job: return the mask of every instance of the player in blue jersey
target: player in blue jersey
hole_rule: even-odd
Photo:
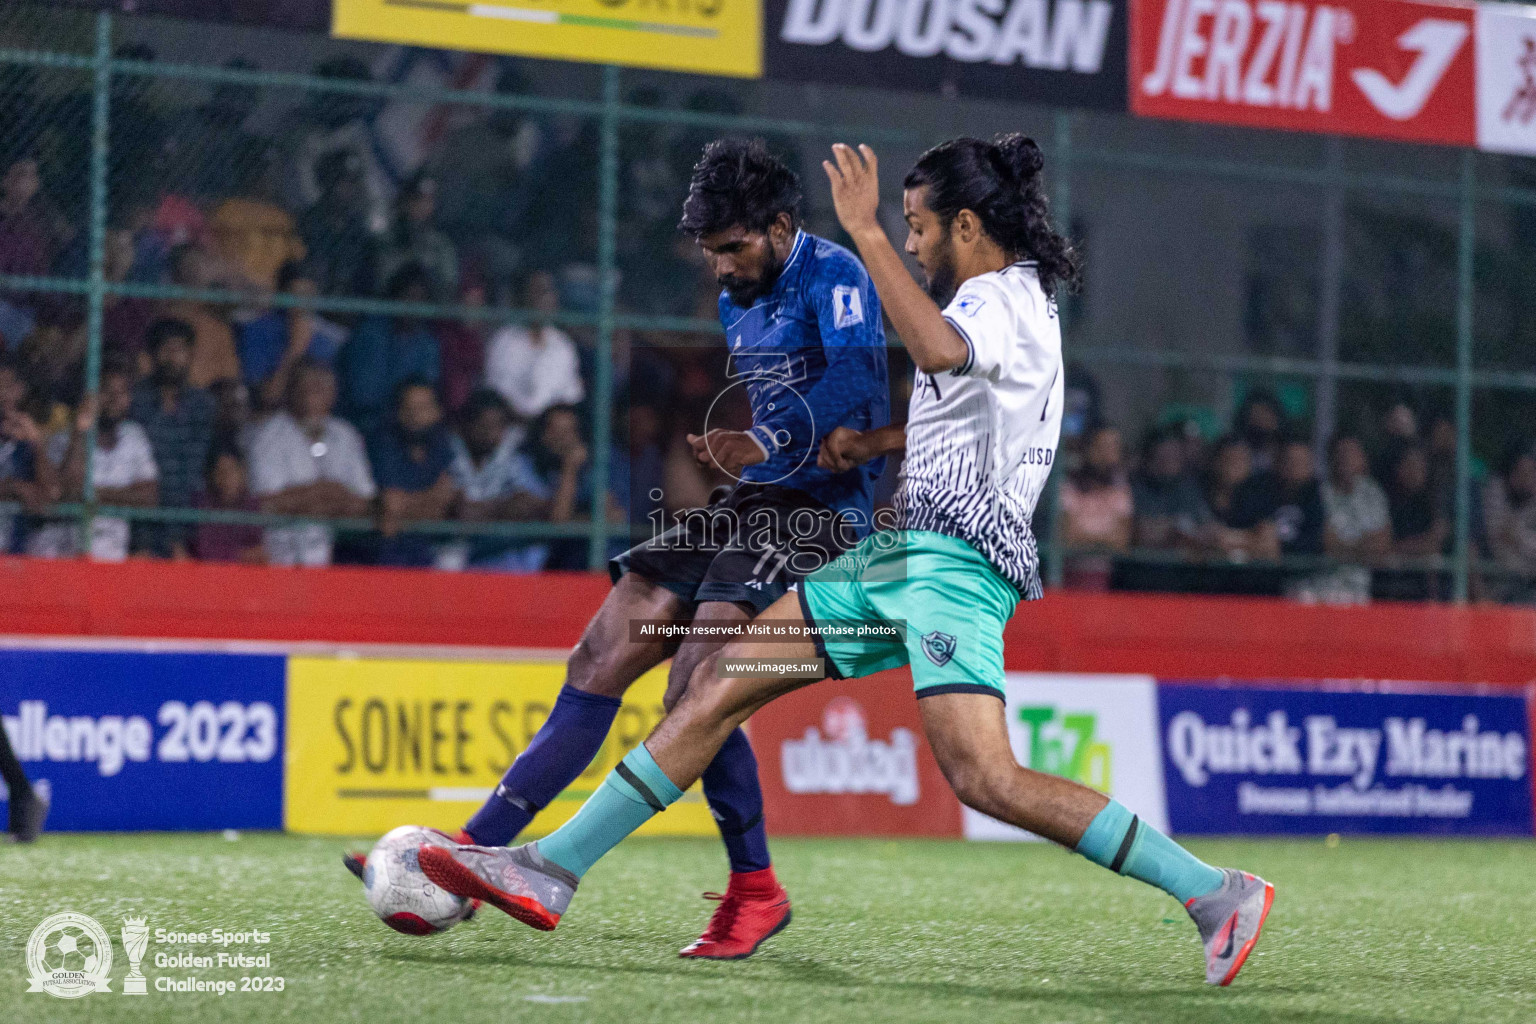
[[[637,637],[632,622],[741,624],[757,616],[798,582],[870,533],[873,490],[883,459],[836,472],[817,465],[821,440],[838,426],[865,432],[888,424],[887,358],[879,299],[863,267],[848,250],[801,230],[798,177],[759,142],[725,139],[709,143],[694,170],[679,229],[696,240],[722,290],[718,308],[730,355],[730,388],[744,388],[752,410],[752,427],[738,431],[702,424],[689,440],[700,463],[717,466],[738,481],[703,509],[683,515],[673,528],[612,560],[613,588],[569,658],[565,685],[547,721],[466,827],[460,842],[503,847],[589,766],[608,733],[625,691],[643,673],[672,657],[665,703],[669,710],[682,695],[695,669],[721,649],[729,637],[688,639],[680,643]],[[768,853],[757,764],[744,732],[732,732],[701,778],[704,792],[726,845],[731,871],[729,884],[702,938],[680,951],[686,958],[743,959],[790,922],[789,898],[775,877]]]

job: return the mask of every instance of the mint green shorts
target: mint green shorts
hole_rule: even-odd
[[[957,692],[975,692],[1004,697],[1003,629],[1019,601],[1019,594],[974,547],[957,538],[927,531],[887,531],[871,535],[799,584],[799,601],[807,623],[827,631],[817,639],[817,651],[832,678],[856,678],[909,664],[918,697]],[[893,626],[905,633],[900,639],[889,636],[890,630],[863,630],[884,636],[859,637],[859,624]]]

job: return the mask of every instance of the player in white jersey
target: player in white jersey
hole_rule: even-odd
[[[762,705],[808,681],[724,671],[726,662],[823,658],[827,675],[849,678],[909,664],[928,741],[947,779],[966,806],[1065,845],[1104,867],[1160,887],[1184,903],[1205,942],[1207,983],[1230,984],[1251,951],[1273,900],[1274,887],[1249,873],[1206,865],[1113,799],[1073,781],[1021,767],[1012,754],[1004,711],[1002,633],[1018,602],[1040,597],[1038,556],[1029,523],[1052,463],[1059,434],[1063,387],[1056,289],[1077,282],[1077,258],[1048,221],[1039,149],[1016,134],[993,141],[956,139],[926,152],[903,182],[907,248],[927,276],[926,290],[913,280],[877,220],[878,178],[874,152],[840,145],[825,164],[838,213],[919,373],[907,425],[865,431],[837,428],[824,439],[819,457],[825,468],[840,471],[886,453],[907,452],[893,530],[877,533],[805,580],[761,615],[795,640],[737,640],[695,670],[685,696],[642,745],[629,754],[570,822],[545,839],[516,849],[422,847],[419,863],[430,879],[462,896],[486,900],[534,927],[554,929],[583,875],[596,860],[695,782],[728,735]]]

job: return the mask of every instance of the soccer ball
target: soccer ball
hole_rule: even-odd
[[[440,888],[423,875],[418,862],[418,849],[424,845],[451,847],[455,845],[450,837],[434,829],[408,825],[396,828],[382,837],[367,856],[364,874],[364,889],[369,905],[381,920],[395,930],[409,935],[425,935],[444,931],[472,914],[471,903]]]

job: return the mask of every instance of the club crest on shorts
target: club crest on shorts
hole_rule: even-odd
[[[922,649],[930,661],[941,667],[950,661],[957,648],[957,640],[955,636],[939,631],[934,631],[921,637]]]

